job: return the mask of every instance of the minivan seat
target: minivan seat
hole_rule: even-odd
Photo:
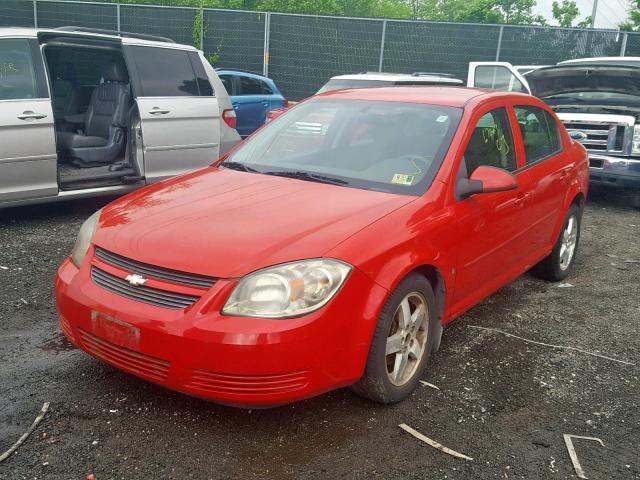
[[[83,164],[105,164],[114,162],[122,152],[125,146],[125,138],[127,115],[131,105],[131,97],[129,83],[129,79],[125,65],[120,59],[114,59],[103,66],[102,73],[103,83],[96,87],[92,94],[90,104],[84,116],[84,129],[82,133],[64,132],[57,132],[57,144],[62,160],[68,160]]]
[[[64,116],[78,113],[80,108],[80,87],[76,81],[76,72],[73,64],[66,62],[60,62],[55,67],[54,78],[52,84],[52,98],[55,120],[61,120]]]

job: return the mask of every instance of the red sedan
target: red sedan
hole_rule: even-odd
[[[210,167],[148,187],[113,202],[87,220],[80,232],[72,255],[59,269],[56,286],[61,328],[73,344],[106,363],[172,389],[227,404],[250,406],[278,405],[349,385],[358,393],[379,402],[390,403],[407,398],[425,371],[430,354],[438,350],[443,326],[532,267],[542,277],[556,281],[567,277],[576,256],[588,183],[587,154],[582,146],[571,140],[552,111],[542,102],[528,95],[444,87],[394,87],[334,92],[314,97],[289,110]]]

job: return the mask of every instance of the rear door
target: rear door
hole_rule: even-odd
[[[58,194],[57,175],[57,161],[53,114],[41,52],[36,38],[14,38],[0,37],[0,203],[17,200],[53,196]]]
[[[209,165],[219,157],[220,137],[220,112],[216,97],[196,51],[174,48],[170,44],[165,47],[125,44],[123,48],[130,74],[133,93],[136,100],[141,122],[144,158],[144,175],[149,183]]]
[[[564,202],[572,177],[571,172],[575,165],[564,154],[559,127],[553,115],[545,109],[538,106],[522,104],[514,104],[514,110],[518,125],[516,137],[520,137],[523,146],[526,168],[532,181],[531,195],[527,203],[527,215],[530,221],[530,233],[529,237],[531,253],[549,247],[555,240],[552,236],[558,223],[558,219],[563,215]]]
[[[467,86],[471,87],[492,89],[511,92],[531,93],[528,83],[524,77],[508,62],[471,62],[469,66]]]
[[[243,137],[248,136],[265,123],[266,119],[266,114],[271,108],[271,97],[273,93],[268,85],[258,78],[248,75],[234,75],[235,81],[234,94],[232,102],[237,115],[237,129],[239,134]]]

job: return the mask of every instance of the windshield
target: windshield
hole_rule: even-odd
[[[303,102],[275,120],[247,140],[223,163],[223,167],[266,174],[285,176],[364,189],[411,195],[422,195],[430,185],[447,151],[462,114],[462,109],[431,105],[395,102],[350,100],[344,101],[317,99]]]
[[[384,80],[358,79],[331,79],[315,93],[318,94],[341,89],[355,89],[371,87],[389,86],[394,84],[392,81]]]

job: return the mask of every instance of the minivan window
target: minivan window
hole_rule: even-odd
[[[305,180],[332,183],[350,187],[409,195],[421,195],[427,190],[434,178],[448,149],[461,117],[462,109],[435,105],[363,100],[333,101],[319,98],[307,101],[279,117],[245,141],[221,166],[271,175],[292,176]]]
[[[192,67],[187,51],[183,50],[153,47],[131,46],[129,50],[134,61],[141,90],[141,96],[149,97],[199,96],[198,82]]]
[[[529,164],[537,162],[553,155],[561,151],[561,142],[557,123],[551,115],[545,110],[541,108],[532,106],[516,106],[515,111],[523,138],[526,156],[526,163]]]
[[[0,39],[0,100],[28,99],[37,98],[37,84],[34,72],[34,68],[29,43],[27,39]]]

